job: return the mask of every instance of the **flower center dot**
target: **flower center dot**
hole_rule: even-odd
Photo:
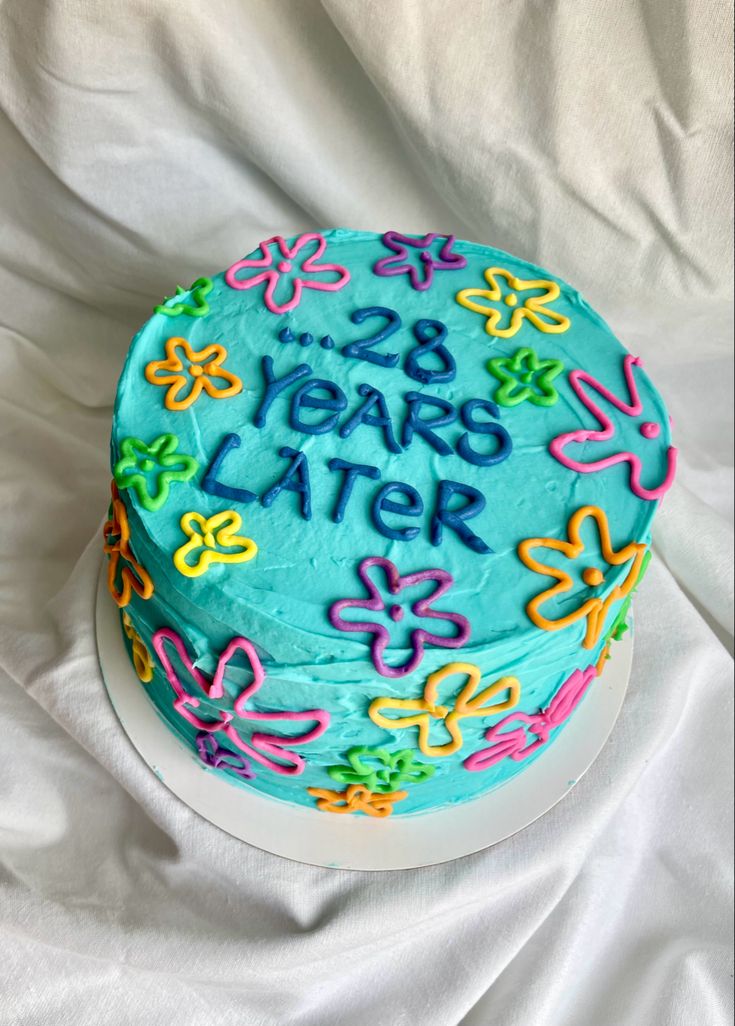
[[[605,582],[604,576],[600,569],[595,567],[587,567],[582,575],[584,583],[590,587],[597,587]]]
[[[653,422],[646,422],[640,426],[640,432],[643,437],[647,439],[655,439],[659,437],[661,429],[660,424]]]
[[[518,302],[518,299],[515,293],[512,293],[506,296],[504,301],[507,306],[512,308],[516,306]]]
[[[287,273],[291,270],[292,266],[289,261],[281,261],[277,266],[279,271],[282,273]]]
[[[390,618],[395,622],[399,622],[403,618],[404,612],[402,608],[397,605],[392,605],[389,611]]]
[[[154,461],[148,458],[146,458],[141,461],[140,467],[143,472],[149,472],[153,470],[155,466]]]
[[[201,376],[204,372],[204,368],[199,365],[190,365],[189,372],[192,377],[197,378]]]
[[[431,262],[433,258],[431,253],[425,251],[420,254],[420,258],[423,262],[427,263]]]

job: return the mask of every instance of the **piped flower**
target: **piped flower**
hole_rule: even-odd
[[[233,752],[221,746],[216,739],[216,735],[202,730],[195,738],[195,743],[200,760],[208,767],[232,773],[246,780],[253,780],[256,776],[249,762],[244,755]]]
[[[610,629],[607,637],[607,641],[621,641],[628,629],[628,618],[632,604],[633,597],[644,577],[652,559],[652,553],[649,548],[646,552],[639,571],[632,588],[623,602]]]
[[[153,581],[145,569],[136,559],[131,547],[129,524],[125,507],[120,497],[116,483],[112,481],[112,500],[108,517],[103,529],[104,544],[103,551],[108,557],[108,566],[107,581],[109,591],[119,608],[124,608],[130,603],[133,592],[146,601],[152,596],[154,590]]]
[[[329,725],[330,715],[325,710],[315,709],[294,711],[276,710],[254,711],[248,704],[264,685],[266,675],[254,646],[244,637],[234,637],[218,657],[214,676],[210,679],[195,666],[180,635],[169,628],[161,628],[153,635],[152,644],[174,693],[173,707],[180,716],[199,731],[211,734],[222,734],[238,749],[268,769],[283,775],[299,775],[306,767],[303,757],[291,749],[312,742],[322,735]],[[243,653],[254,680],[233,701],[225,691],[224,682],[229,663],[237,653]],[[291,724],[309,722],[313,727],[301,734],[285,735],[255,731],[246,742],[241,732],[246,723],[265,724]],[[185,686],[171,657],[172,653],[184,669],[187,682]]]
[[[646,500],[660,500],[673,484],[677,461],[678,450],[670,445],[666,451],[666,471],[662,481],[655,488],[642,485],[643,460],[636,453],[622,450],[610,456],[590,461],[572,458],[567,451],[573,445],[584,446],[578,451],[580,457],[599,443],[606,443],[615,438],[616,430],[614,423],[593,397],[594,393],[616,410],[632,420],[643,416],[643,408],[633,370],[642,366],[639,358],[627,355],[624,360],[624,374],[629,395],[627,401],[618,397],[584,370],[573,370],[569,376],[571,386],[580,401],[598,421],[600,430],[578,430],[560,435],[553,440],[549,447],[551,454],[566,467],[579,473],[591,473],[601,471],[623,462],[630,465],[630,488],[635,495]],[[653,454],[651,444],[661,437],[661,424],[642,420],[637,429],[648,444],[646,455]]]
[[[640,571],[630,591],[622,603],[618,612],[605,638],[605,643],[597,664],[598,675],[602,674],[612,654],[612,641],[620,642],[629,629],[628,619],[634,596],[647,570],[652,558],[651,550],[647,549]]]
[[[548,707],[534,714],[515,712],[490,727],[485,734],[486,740],[493,742],[490,746],[472,754],[462,763],[466,769],[472,771],[482,771],[507,758],[517,761],[524,761],[549,741],[552,732],[568,719],[578,706],[598,672],[594,665],[582,670],[576,670],[561,686],[552,698]],[[507,729],[514,724],[519,724],[513,729]]]
[[[387,231],[382,237],[383,244],[394,253],[377,261],[373,268],[375,274],[381,276],[391,276],[407,274],[413,289],[420,291],[428,290],[431,286],[435,271],[463,269],[467,265],[466,257],[452,251],[455,240],[455,235],[443,236],[432,232],[418,238],[402,234],[396,231]],[[437,255],[431,250],[438,238],[444,240]],[[418,265],[413,264],[409,257],[409,251],[417,251]]]
[[[153,664],[152,659],[145,644],[135,629],[127,612],[123,610],[122,617],[123,630],[131,642],[132,661],[137,674],[142,683],[149,683],[153,678]]]
[[[646,544],[631,542],[616,551],[613,546],[606,514],[597,506],[585,506],[575,512],[568,523],[568,541],[549,538],[531,538],[522,542],[518,549],[520,559],[530,569],[537,573],[554,578],[557,583],[531,600],[526,607],[527,615],[537,627],[549,631],[559,630],[585,618],[587,622],[583,646],[587,649],[594,648],[602,634],[607,616],[611,607],[630,593],[638,578],[647,549]],[[581,574],[587,596],[576,609],[555,619],[543,615],[540,609],[548,603],[574,589],[573,577],[566,571],[541,562],[531,553],[540,548],[560,553],[573,563],[579,561],[586,551],[581,536],[582,527],[589,518],[595,523],[599,533],[601,554],[609,569],[630,564],[630,569],[622,582],[610,590],[605,598],[599,592],[606,584],[605,572],[599,566],[586,566]]]
[[[198,577],[205,573],[211,564],[216,562],[229,564],[247,562],[257,554],[258,548],[253,540],[237,534],[242,525],[242,519],[236,511],[227,510],[208,518],[196,512],[188,512],[183,515],[180,522],[182,530],[189,540],[174,553],[173,562],[179,572],[188,577]],[[198,557],[194,563],[190,563],[190,557],[196,553]]]
[[[564,369],[563,363],[555,359],[540,359],[536,351],[530,348],[521,348],[511,357],[500,357],[490,360],[488,364],[489,371],[501,383],[501,387],[495,392],[494,399],[500,406],[513,407],[527,401],[537,406],[546,407],[552,406],[559,400],[559,395],[552,383]]]
[[[244,258],[231,266],[225,274],[225,281],[233,289],[246,290],[265,283],[264,304],[271,313],[283,314],[299,306],[304,288],[332,292],[342,289],[350,280],[349,271],[341,265],[319,262],[327,247],[326,239],[320,233],[305,233],[298,237],[290,247],[281,236],[276,236],[261,243],[259,247],[261,256]]]
[[[413,699],[400,699],[389,697],[378,697],[370,704],[369,715],[376,725],[392,731],[418,727],[418,747],[425,756],[448,757],[463,746],[463,737],[460,724],[463,719],[494,716],[516,706],[520,696],[520,683],[516,677],[502,677],[480,690],[482,675],[480,669],[472,663],[455,662],[445,666],[427,678],[422,697]],[[457,675],[465,676],[466,682],[449,702],[439,702],[439,687],[447,679]],[[438,746],[431,743],[431,722],[442,722],[449,739]],[[501,701],[493,702],[498,695],[503,695]]]
[[[373,794],[365,787],[356,784],[350,786],[343,792],[313,787],[307,788],[308,793],[317,799],[316,805],[319,810],[337,814],[345,814],[359,812],[372,817],[383,818],[392,814],[395,804],[407,797],[407,791],[397,791],[390,793]]]
[[[453,577],[448,572],[438,569],[426,570],[402,576],[393,562],[381,557],[368,557],[358,565],[358,574],[369,596],[365,599],[345,599],[334,602],[329,611],[329,620],[336,629],[346,632],[368,633],[372,635],[371,656],[374,666],[382,676],[397,678],[413,672],[422,661],[426,644],[453,649],[461,647],[469,639],[471,631],[469,621],[460,614],[437,611],[431,606],[448,591],[453,583]],[[387,627],[372,620],[350,621],[343,618],[342,611],[353,608],[379,612],[386,611],[396,624],[404,618],[404,608],[394,600],[402,591],[429,581],[435,582],[436,586],[428,597],[416,600],[409,607],[416,617],[453,624],[457,630],[454,636],[447,637],[430,632],[423,627],[415,628],[410,635],[411,655],[405,663],[395,666],[387,664],[384,657],[390,641],[390,633]],[[378,588],[367,572],[375,566],[382,568],[387,579],[388,593],[394,599],[388,606]]]
[[[435,772],[435,767],[415,761],[414,753],[409,748],[392,753],[384,749],[355,746],[348,751],[346,757],[349,765],[329,766],[327,770],[329,776],[339,784],[359,784],[374,793],[386,793],[395,791],[399,784],[404,783],[418,784],[428,780]]]
[[[571,324],[570,319],[548,306],[560,297],[560,287],[555,281],[544,279],[526,280],[518,278],[506,270],[498,267],[490,267],[483,272],[488,288],[484,289],[474,288],[463,289],[456,294],[456,302],[468,309],[486,316],[485,331],[492,337],[511,338],[521,329],[524,319],[544,333],[561,333],[567,331]],[[504,326],[500,326],[507,311],[511,311],[509,322]]]
[[[173,412],[187,409],[197,400],[203,391],[214,399],[224,399],[240,393],[243,387],[241,379],[221,366],[228,354],[226,348],[219,344],[210,344],[200,351],[194,351],[186,338],[172,337],[165,344],[166,359],[147,363],[144,373],[146,380],[157,386],[168,386],[164,402],[165,407]]]
[[[183,482],[192,478],[200,465],[194,457],[176,452],[179,440],[174,434],[163,434],[148,444],[134,437],[124,439],[120,445],[121,457],[115,464],[113,474],[119,489],[131,488],[135,492],[141,505],[148,511],[157,511],[167,502],[172,482]],[[153,491],[148,485],[153,478]]]
[[[183,315],[194,317],[201,317],[209,313],[210,308],[206,298],[213,289],[213,281],[205,276],[198,279],[186,290],[177,285],[175,297],[165,297],[163,303],[154,307],[154,312],[160,314],[171,317]],[[178,298],[187,295],[187,291],[192,301],[183,301]]]

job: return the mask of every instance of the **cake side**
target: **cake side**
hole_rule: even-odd
[[[394,812],[412,812],[470,798],[508,779],[539,753],[581,702],[643,568],[653,515],[674,470],[669,427],[662,401],[641,368],[576,292],[549,274],[495,250],[442,237],[407,237],[339,231],[264,247],[226,272],[167,301],[135,338],[119,386],[112,441],[119,518],[128,520],[131,555],[153,582],[153,592],[133,588],[125,605],[130,644],[148,652],[151,678],[145,685],[162,717],[206,764],[274,797],[313,805],[312,789],[345,791],[352,784],[401,781],[388,762],[418,766]],[[254,780],[220,759],[222,750],[247,763]],[[122,593],[118,558],[112,588]],[[382,753],[360,759],[355,747]]]

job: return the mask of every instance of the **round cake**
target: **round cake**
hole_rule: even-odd
[[[267,240],[221,275],[201,278],[161,303],[133,341],[120,379],[111,439],[112,501],[104,532],[109,584],[136,673],[164,724],[211,774],[274,798],[328,812],[383,817],[415,813],[470,800],[522,772],[553,743],[604,669],[612,644],[626,629],[631,598],[647,566],[653,516],[674,475],[676,459],[664,404],[642,367],[578,293],[552,274],[498,250],[440,235],[373,234],[340,229]]]

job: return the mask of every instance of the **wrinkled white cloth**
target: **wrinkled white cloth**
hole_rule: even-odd
[[[207,0],[0,0],[0,826],[0,1026],[220,1026],[727,1026],[731,1021],[732,328],[731,4],[723,0],[575,0]],[[635,660],[629,695],[609,744],[573,793],[537,823],[491,850],[442,866],[405,873],[365,874],[312,869],[260,852],[216,830],[174,798],[139,759],[112,712],[97,666],[93,617],[101,522],[108,501],[108,429],[116,381],[132,333],[173,285],[225,267],[269,235],[340,225],[370,229],[437,230],[487,242],[553,269],[582,290],[645,364],[668,400],[682,453],[679,478],[656,523],[656,559],[637,601]]]

